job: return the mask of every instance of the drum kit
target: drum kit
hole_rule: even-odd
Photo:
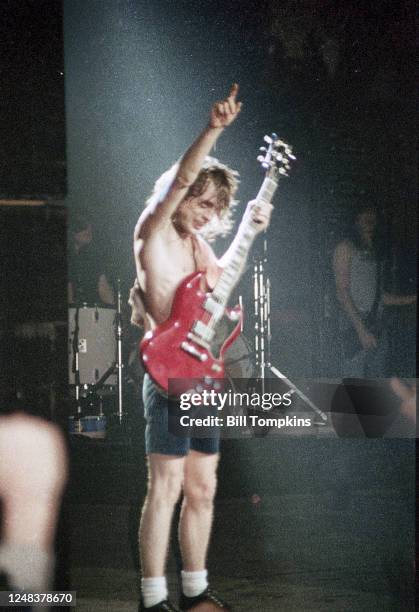
[[[117,318],[116,308],[84,303],[79,306],[71,306],[68,310],[68,374],[71,393],[75,397],[76,409],[76,414],[70,417],[69,424],[70,433],[84,434],[89,437],[104,438],[106,431],[106,418],[103,412],[103,403],[102,398],[107,395],[115,395],[118,381],[117,376],[116,346],[117,340],[115,329]],[[99,414],[85,416],[82,408],[87,405],[91,408],[99,405]]]
[[[69,433],[82,434],[92,438],[104,438],[106,434],[106,417],[103,411],[103,397],[118,397],[117,417],[121,425],[124,417],[123,402],[123,371],[122,346],[123,330],[121,304],[121,288],[118,280],[117,308],[103,304],[84,304],[71,305],[68,309],[68,374],[70,391],[75,400],[75,414],[69,417]],[[84,415],[86,406],[99,414]]]

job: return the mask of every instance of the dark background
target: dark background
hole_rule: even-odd
[[[9,373],[30,391],[37,387],[45,407],[66,377],[65,332],[54,346],[44,337],[17,344],[7,335],[22,323],[62,323],[66,321],[65,209],[53,203],[65,195],[70,221],[76,211],[88,212],[94,223],[97,244],[113,281],[120,276],[126,298],[134,273],[131,245],[133,227],[156,178],[183,152],[204,125],[211,103],[225,95],[232,81],[238,81],[244,106],[240,118],[217,143],[216,154],[241,172],[241,208],[255,195],[262,178],[255,159],[264,134],[274,129],[293,146],[298,159],[289,178],[282,182],[269,235],[270,272],[273,284],[274,363],[288,375],[333,375],[333,289],[330,256],[356,203],[377,203],[382,209],[382,235],[387,257],[388,285],[395,290],[410,292],[415,284],[416,241],[413,67],[414,2],[259,2],[87,0],[50,1],[11,0],[1,4],[1,85],[0,193],[3,198],[50,199],[46,207],[1,207],[1,390],[7,389]],[[373,575],[378,593],[385,596],[394,589],[389,580],[412,582],[414,527],[414,440],[267,439],[226,441],[220,473],[219,504],[227,503],[214,533],[226,538],[226,517],[238,532],[237,539],[213,561],[221,575],[229,557],[239,576],[257,576],[259,593],[272,590],[271,571],[278,571],[280,590],[290,575],[299,589],[307,576],[329,594],[353,581],[356,590],[368,592]],[[138,401],[128,406],[134,434],[95,443],[84,438],[71,441],[72,472],[66,503],[67,523],[62,530],[60,568],[77,588],[76,567],[133,568],[127,551],[135,546],[135,529],[146,480],[143,458],[141,415]],[[394,370],[404,374],[414,371],[414,311],[404,311],[404,320],[398,315]],[[414,609],[407,599],[395,588],[393,609]],[[239,285],[250,310],[250,272]],[[104,587],[103,578],[87,585],[86,595]],[[250,501],[255,493],[263,499],[259,506]],[[249,566],[243,565],[243,550],[250,557]],[[219,254],[227,243],[215,246]]]
[[[6,0],[0,6],[0,198],[32,198],[59,199],[65,196],[65,137],[62,2],[50,0]]]
[[[1,6],[0,110],[1,114],[0,163],[0,196],[57,200],[65,196],[70,219],[77,211],[89,214],[94,226],[96,245],[111,281],[121,278],[124,302],[135,273],[131,247],[133,227],[156,178],[181,155],[204,126],[212,103],[225,96],[232,82],[238,81],[244,106],[240,118],[221,138],[214,153],[241,173],[239,221],[246,202],[256,194],[263,176],[255,159],[264,134],[275,130],[294,147],[297,158],[289,178],[281,183],[268,236],[272,293],[273,362],[289,375],[335,376],[336,357],[333,353],[335,302],[330,260],[335,245],[344,232],[351,210],[362,202],[377,204],[382,211],[381,234],[387,268],[387,289],[408,293],[416,286],[416,176],[414,128],[414,5],[412,1],[326,2],[220,1],[162,0],[88,0],[10,0]],[[414,308],[390,311],[394,333],[392,359],[394,373],[414,376]],[[249,313],[252,306],[250,266],[238,289]],[[223,253],[229,240],[215,243],[217,253]],[[252,335],[252,321],[247,317],[246,336]]]
[[[133,227],[156,178],[181,155],[204,126],[212,102],[225,96],[231,83],[237,80],[244,105],[240,118],[220,138],[215,154],[241,173],[239,220],[247,200],[255,196],[263,176],[255,159],[264,134],[275,131],[292,145],[297,156],[290,178],[281,183],[268,236],[272,289],[273,361],[289,375],[336,375],[333,347],[334,290],[330,264],[333,247],[343,234],[350,210],[361,202],[376,204],[383,210],[382,234],[386,247],[388,289],[409,293],[415,285],[415,185],[413,63],[413,2],[279,2],[213,1],[203,2],[156,0],[151,3],[132,0],[89,2],[73,0],[64,3],[68,161],[68,204],[70,212],[81,210],[90,212],[111,278],[121,277],[126,294],[135,274],[131,249]],[[412,375],[412,323],[405,329],[395,313],[398,342],[409,356],[395,371]],[[250,270],[239,285],[248,313],[252,307]],[[229,241],[217,241],[214,249],[221,254]],[[248,317],[246,334],[251,335],[251,322]]]

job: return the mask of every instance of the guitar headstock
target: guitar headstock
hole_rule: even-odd
[[[262,154],[257,157],[257,159],[261,164],[262,168],[266,171],[266,175],[270,178],[277,180],[279,179],[279,175],[288,176],[288,172],[290,168],[291,161],[295,160],[296,158],[292,153],[292,149],[287,143],[282,140],[274,133],[269,136],[265,135],[264,140],[268,146],[259,148]]]

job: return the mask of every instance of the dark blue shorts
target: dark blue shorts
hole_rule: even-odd
[[[220,441],[219,436],[208,438],[200,438],[180,437],[176,436],[169,431],[169,412],[178,409],[179,405],[177,401],[169,399],[161,394],[149,376],[145,373],[143,384],[143,392],[144,414],[146,422],[145,435],[145,446],[147,454],[156,453],[167,455],[183,456],[187,455],[190,449],[203,453],[210,454],[215,454],[219,452]]]

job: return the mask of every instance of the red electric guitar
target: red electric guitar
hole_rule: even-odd
[[[230,310],[227,306],[229,297],[240,277],[239,273],[250,249],[257,232],[257,225],[250,220],[242,222],[239,230],[240,238],[230,260],[223,270],[213,290],[209,292],[205,290],[206,284],[203,272],[194,272],[182,281],[175,294],[169,319],[154,330],[146,333],[140,344],[140,354],[144,367],[156,384],[165,392],[172,396],[178,396],[182,393],[220,387],[215,381],[224,377],[224,353],[240,333],[243,313],[238,305]],[[287,175],[291,160],[295,158],[290,147],[273,134],[264,138],[268,146],[261,148],[262,153],[258,158],[266,172],[264,180],[256,199],[271,202],[281,175]]]

